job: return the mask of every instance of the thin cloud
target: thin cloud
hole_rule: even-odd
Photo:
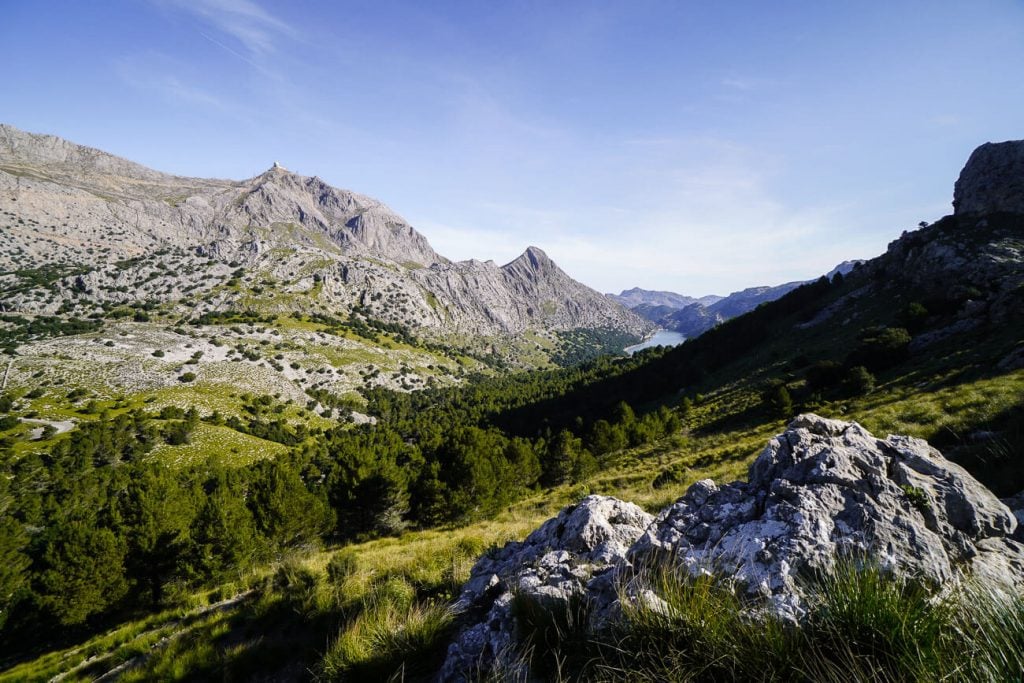
[[[237,41],[250,56],[261,56],[277,51],[280,38],[296,39],[299,33],[293,26],[271,14],[251,0],[169,0],[169,4],[196,17]],[[204,37],[237,56],[242,56],[236,51],[205,34]]]
[[[942,114],[931,117],[927,120],[927,124],[932,127],[939,128],[945,128],[959,125],[962,122],[958,116],[951,114]]]
[[[258,68],[258,65],[246,56],[232,48],[222,42],[217,40],[206,33],[202,31],[198,31],[200,35],[209,42],[231,54],[250,65]]]
[[[439,252],[453,258],[490,258],[501,264],[517,256],[527,244],[537,244],[572,276],[601,291],[617,291],[634,286],[672,290],[691,295],[722,294],[751,285],[772,285],[793,280],[814,278],[851,255],[872,255],[873,246],[839,238],[844,216],[850,215],[850,206],[789,206],[771,191],[775,161],[771,156],[713,136],[674,140],[673,144],[706,152],[708,158],[682,165],[650,163],[650,176],[637,177],[613,195],[619,206],[633,207],[626,211],[609,211],[606,207],[557,204],[542,206],[489,203],[475,203],[474,227],[418,223]],[[794,249],[800,249],[799,267],[794,265]]]
[[[724,87],[735,91],[748,92],[768,88],[776,87],[782,85],[782,81],[776,79],[755,77],[748,77],[732,75],[721,79],[719,84]]]
[[[246,119],[252,114],[249,110],[222,96],[196,85],[183,76],[184,70],[175,62],[161,55],[149,55],[128,59],[123,59],[115,64],[114,71],[121,80],[130,87],[143,92],[154,94],[165,101],[177,105],[230,115],[237,119]]]

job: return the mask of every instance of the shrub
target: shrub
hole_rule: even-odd
[[[880,328],[869,328],[862,333],[860,345],[853,351],[847,361],[847,365],[853,366],[862,365],[873,371],[882,370],[895,366],[906,358],[911,337],[907,329],[898,327],[894,328],[882,327]]]
[[[768,408],[771,415],[777,418],[786,419],[792,417],[794,410],[793,402],[789,391],[785,384],[780,381],[776,381],[768,385],[762,393],[762,401]]]
[[[815,363],[807,370],[807,381],[811,388],[817,390],[822,390],[827,389],[839,383],[843,375],[842,370],[842,365],[837,362],[829,360],[823,360]]]
[[[273,577],[272,583],[274,590],[280,594],[283,600],[297,612],[301,614],[307,614],[312,612],[318,607],[318,596],[320,584],[320,576],[308,567],[299,558],[290,558],[279,566]]]
[[[684,465],[678,464],[662,470],[652,481],[652,488],[659,489],[670,486],[682,484],[688,479],[688,468]]]
[[[928,309],[922,304],[915,301],[908,304],[901,316],[902,321],[907,329],[915,332],[920,330],[925,326],[929,313]]]
[[[927,494],[923,489],[906,484],[900,487],[910,503],[919,511],[924,512],[930,508],[931,502]]]
[[[859,396],[870,392],[876,387],[876,379],[874,375],[870,373],[866,367],[862,366],[855,366],[848,371],[844,380],[844,387],[847,393],[852,396]]]
[[[187,372],[178,377],[179,381],[184,383],[193,382],[197,377],[194,372]]]
[[[185,422],[176,422],[167,426],[163,431],[163,435],[165,442],[169,445],[184,445],[190,443],[191,430]]]
[[[358,569],[358,556],[356,552],[350,548],[346,548],[334,553],[331,557],[327,565],[327,575],[330,583],[337,587],[342,585],[348,577],[352,576]]]

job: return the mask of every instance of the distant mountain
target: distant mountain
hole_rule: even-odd
[[[697,303],[707,306],[718,301],[724,297],[712,295],[696,298],[665,291],[651,291],[636,287],[629,290],[623,290],[620,295],[607,294],[607,296],[631,309],[635,309],[640,306],[657,307],[663,307],[671,309],[679,309]]]
[[[556,332],[587,327],[640,336],[654,325],[570,277],[535,246],[507,265],[476,261],[453,262],[435,252],[425,237],[380,201],[289,171],[277,164],[258,176],[242,181],[190,178],[164,174],[123,159],[49,135],[34,135],[0,124],[0,271],[0,304],[8,311],[92,315],[105,305],[147,302],[188,316],[239,308],[267,313],[310,312],[344,316],[355,307],[375,319],[412,328],[429,335],[520,335],[529,330]],[[46,286],[13,274],[46,271]]]
[[[762,420],[778,418],[780,406],[770,391],[783,386],[794,406],[829,405],[842,413],[849,396],[896,391],[904,408],[888,412],[894,420],[908,420],[899,410],[917,411],[916,395],[938,406],[933,430],[922,431],[937,443],[949,447],[959,463],[985,475],[984,482],[1003,495],[1012,495],[1024,487],[1020,442],[1024,412],[1019,390],[1009,388],[1024,372],[1024,195],[1024,140],[979,146],[956,181],[952,214],[893,239],[884,253],[850,270],[842,263],[843,278],[821,278],[725,322],[612,379],[604,378],[535,409],[524,408],[516,418],[524,422],[546,420],[553,430],[578,420],[581,405],[611,411],[620,400],[633,405],[654,405],[660,400],[676,404],[681,394],[708,397],[705,416],[712,415],[716,425],[748,428]],[[974,389],[958,394],[964,383],[990,380],[1007,376],[1007,399],[985,399],[971,426],[938,427],[945,397],[976,395]],[[689,325],[707,324],[711,309],[692,305],[673,314]],[[721,406],[732,400],[736,409],[730,418]],[[869,415],[880,403],[860,404]],[[760,393],[761,415],[751,405]]]
[[[725,296],[710,295],[698,298],[665,291],[654,291],[637,288],[625,290],[619,295],[610,294],[605,295],[622,304],[662,328],[679,332],[688,337],[696,336],[720,323],[749,311],[764,303],[775,300],[809,281],[795,281],[779,285],[751,287]],[[862,261],[843,261],[824,276],[830,280],[837,274],[847,274]]]

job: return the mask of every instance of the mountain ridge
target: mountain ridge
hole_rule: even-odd
[[[611,294],[605,295],[630,309],[664,329],[679,332],[688,337],[699,335],[712,327],[755,308],[759,305],[777,299],[800,286],[815,280],[789,282],[773,286],[754,286],[733,292],[725,296],[709,295],[698,298],[673,292],[645,290],[638,287],[622,291],[619,295]],[[822,277],[832,281],[836,274],[845,275],[863,261],[859,260],[847,260],[839,264]]]
[[[247,302],[271,311],[292,308],[334,313],[362,305],[376,318],[434,334],[520,335],[532,328],[552,332],[594,327],[612,329],[640,337],[653,325],[568,276],[537,247],[528,247],[520,257],[501,267],[477,261],[454,262],[437,253],[426,238],[397,213],[375,198],[326,184],[320,177],[295,174],[276,163],[263,173],[241,181],[184,177],[162,173],[125,159],[54,136],[28,133],[0,124],[0,225],[6,223],[4,244],[0,244],[0,268],[9,272],[44,267],[88,267],[92,294],[99,302],[127,300],[108,291],[126,286],[142,298],[176,306],[182,289],[209,294],[194,303],[199,314]],[[5,299],[4,307],[29,313],[93,312],[75,292],[75,279],[62,278],[55,298],[33,289]],[[212,278],[168,277],[167,271],[209,270],[221,284],[231,263],[253,273],[255,279],[275,280],[277,297],[245,297],[211,284]],[[153,255],[169,248],[175,253],[176,265],[153,277],[152,267],[163,263]],[[140,263],[112,274],[103,264],[132,259]]]
[[[976,212],[956,213],[899,236],[878,256],[842,278],[819,278],[672,349],[651,349],[627,358],[602,358],[566,370],[490,375],[465,354],[419,343],[360,316],[372,300],[357,301],[350,322],[319,316],[257,316],[227,308],[195,320],[158,311],[159,324],[123,318],[153,311],[118,306],[39,342],[37,322],[1,315],[0,332],[30,337],[10,358],[1,459],[10,504],[0,534],[10,569],[0,599],[1,649],[18,680],[67,677],[202,678],[346,679],[477,680],[491,661],[533,678],[620,671],[659,681],[699,667],[714,676],[790,679],[834,668],[861,636],[888,622],[903,634],[903,613],[923,614],[951,637],[952,658],[933,671],[962,675],[987,655],[999,662],[977,680],[1013,680],[1020,670],[1019,647],[992,647],[1007,623],[999,617],[981,629],[977,618],[996,606],[949,589],[953,565],[1021,582],[1024,397],[1024,212],[985,212],[1003,191],[988,186]],[[561,274],[540,249],[531,248],[503,267],[491,262],[407,264],[351,258],[305,274],[314,286],[297,297],[398,268],[406,277],[446,277],[462,292],[506,280],[531,289],[540,300]],[[251,262],[287,261],[274,272],[182,257],[176,268],[235,281],[180,298],[279,295],[292,255],[275,253],[284,242],[316,237],[313,222],[246,233],[263,245]],[[924,662],[915,644],[910,659],[860,657],[842,670],[907,677],[905,661]],[[826,570],[846,549],[865,581],[846,580],[833,603]],[[124,287],[146,287],[147,266],[126,262],[108,271]],[[868,606],[849,626],[821,631],[821,625],[866,593]],[[83,293],[106,286],[107,270],[60,275]],[[41,268],[22,286],[18,273],[1,274],[22,293],[36,291],[50,272]],[[584,630],[617,615],[630,610],[605,642]],[[711,614],[715,633],[733,633],[723,648],[700,638]],[[83,296],[139,299],[139,292],[115,290]],[[904,580],[931,576],[915,598]],[[764,628],[774,605],[786,628]],[[880,567],[909,569],[890,583]],[[260,386],[272,367],[282,383]],[[363,288],[394,300],[401,291]],[[826,668],[804,667],[806,651]],[[992,174],[975,167],[971,183]],[[930,625],[918,641],[931,648]]]

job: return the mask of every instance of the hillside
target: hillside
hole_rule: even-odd
[[[469,376],[503,369],[570,365],[604,352],[615,353],[644,334],[653,325],[572,279],[536,246],[504,266],[478,261],[452,262],[435,252],[422,234],[379,201],[288,171],[276,163],[268,171],[243,182],[170,176],[92,148],[0,125],[0,343],[4,389],[28,393],[31,417],[10,435],[31,451],[40,425],[71,427],[93,416],[81,413],[88,404],[182,408],[245,418],[245,395],[269,396],[294,407],[281,417],[307,430],[365,420],[363,392],[378,387],[405,391],[464,381]],[[199,432],[188,447],[168,448],[168,459],[203,458],[223,447],[278,452],[280,443],[252,442],[246,434],[224,427]]]
[[[360,426],[302,423],[286,397],[241,395],[238,413],[174,410],[172,404],[118,397],[60,396],[60,410],[79,424],[70,434],[27,435],[59,385],[7,389],[3,460],[9,512],[1,529],[5,665],[10,679],[47,678],[70,671],[70,678],[344,680],[433,679],[448,655],[484,646],[510,656],[495,670],[544,677],[559,671],[585,679],[661,679],[694,664],[719,677],[759,674],[774,680],[828,680],[855,670],[929,679],[973,667],[999,679],[1000,651],[1019,652],[1024,630],[1019,600],[1008,605],[955,592],[950,602],[933,601],[930,589],[869,571],[837,579],[806,612],[751,632],[742,613],[756,597],[721,591],[735,577],[690,581],[684,569],[709,538],[723,539],[709,547],[747,572],[762,572],[764,594],[778,606],[801,606],[782,594],[810,564],[804,549],[832,558],[841,544],[873,551],[871,526],[894,521],[891,542],[914,541],[885,557],[910,558],[945,581],[948,567],[968,565],[1018,572],[1019,525],[1004,503],[1024,488],[1024,331],[1017,316],[1024,302],[1024,213],[1013,190],[1024,175],[1020,141],[975,153],[959,177],[954,214],[894,239],[885,253],[847,274],[803,285],[678,346],[536,372],[499,373],[412,392],[365,386],[359,394]],[[678,552],[679,564],[636,585],[642,609],[609,641],[583,629],[585,612],[551,607],[591,578],[611,577],[642,533],[649,544]],[[166,458],[182,440],[227,430],[242,435],[235,457]],[[352,327],[305,320],[311,339],[354,334]],[[844,622],[826,621],[846,595],[869,595]],[[50,358],[72,343],[112,349],[85,332],[55,341]],[[541,254],[529,251],[514,270],[523,274],[550,268]],[[812,511],[843,521],[822,542]],[[231,323],[274,344],[271,324]],[[903,629],[901,616],[912,610],[920,619]],[[870,649],[843,649],[863,636]],[[533,632],[532,644],[508,637]],[[761,586],[747,573],[739,585]],[[508,588],[519,581],[521,601]]]

